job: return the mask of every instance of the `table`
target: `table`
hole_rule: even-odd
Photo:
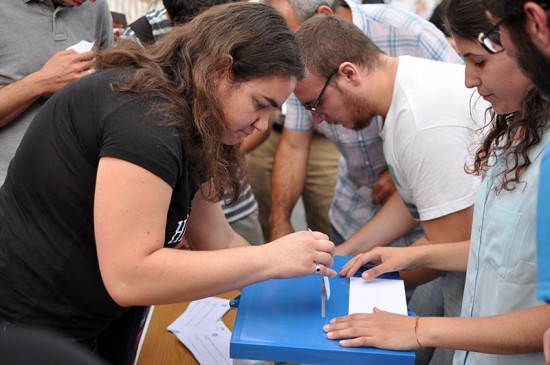
[[[187,309],[189,302],[176,304],[155,306],[147,329],[145,333],[142,345],[136,364],[141,365],[161,364],[166,365],[200,365],[190,351],[178,340],[176,336],[167,330],[167,326],[180,316]],[[236,310],[230,310],[224,315],[223,320],[227,327],[232,330],[236,315]],[[226,299],[232,299],[241,293],[238,291],[231,291],[217,296]]]

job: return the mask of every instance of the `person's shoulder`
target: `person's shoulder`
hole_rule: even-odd
[[[150,25],[154,35],[155,39],[162,34],[167,32],[171,30],[172,26],[167,10],[165,8],[161,8],[150,12],[145,15]]]
[[[166,9],[165,8],[162,8],[154,10],[148,12],[144,15],[150,22],[151,23],[157,22],[163,20],[168,20],[168,14]]]
[[[432,24],[430,22],[416,14],[403,9],[394,5],[388,4],[365,4],[357,6],[357,11],[365,17],[366,21],[374,22],[402,29],[406,29],[418,32],[419,33],[432,28]]]
[[[464,83],[464,79],[465,65],[411,56],[399,56],[398,73],[398,82],[403,85],[421,87],[425,88],[426,92],[431,93],[430,100],[440,99],[444,101],[447,98],[458,100],[469,100],[471,95],[476,92],[467,88]],[[419,102],[426,96],[421,93],[417,93],[412,87],[412,94],[408,97],[419,97]]]
[[[412,74],[418,73],[419,71],[424,70],[430,73],[436,74],[447,75],[445,76],[456,78],[462,82],[458,83],[463,86],[463,77],[465,70],[464,64],[442,61],[420,57],[407,55],[402,55],[398,57],[399,59],[399,70],[405,70]]]
[[[443,95],[432,95],[432,99],[436,97],[445,97],[445,95],[456,95],[457,93],[471,95],[472,91],[467,88],[464,84],[464,79],[465,65],[435,60],[412,56],[404,55],[398,57],[399,61],[398,66],[397,81],[401,84],[423,86],[428,90],[433,93],[437,90],[443,91]],[[425,96],[420,93],[418,93],[421,99]]]

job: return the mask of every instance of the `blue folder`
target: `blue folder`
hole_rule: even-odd
[[[230,342],[230,358],[326,365],[381,364],[413,365],[415,361],[415,352],[385,350],[367,347],[357,348],[342,348],[337,341],[327,339],[323,328],[332,318],[348,314],[349,292],[349,279],[338,277],[330,278],[331,297],[326,303],[326,318],[321,318],[321,293],[322,277],[311,275],[306,277],[291,279],[275,279],[252,285],[243,289]],[[352,257],[336,256],[333,268],[337,271]],[[381,277],[398,279],[398,273],[391,273]]]

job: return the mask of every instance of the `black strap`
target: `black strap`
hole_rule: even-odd
[[[152,28],[148,20],[144,15],[129,25],[129,26],[135,33],[138,38],[142,44],[150,43],[154,41],[154,38]]]

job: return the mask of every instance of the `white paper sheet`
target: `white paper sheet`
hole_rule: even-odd
[[[201,365],[231,365],[232,361],[229,356],[229,351],[231,332],[225,325],[221,319],[224,314],[229,310],[229,300],[213,297],[195,301],[190,303],[186,311],[166,328],[175,334],[180,341],[190,350]]]
[[[206,325],[215,325],[217,321],[221,319],[225,313],[229,310],[229,300],[215,297],[211,297],[200,300],[191,302],[185,312],[166,328],[170,331],[176,332],[184,328],[191,328],[200,327]]]
[[[66,50],[72,49],[78,53],[83,53],[92,50],[93,47],[95,42],[90,42],[82,40],[80,42],[67,48]]]
[[[231,331],[225,325],[221,320],[215,328],[195,328],[175,333],[179,340],[190,350],[201,365],[231,365],[232,361],[229,356]]]
[[[376,307],[379,309],[390,312],[407,315],[407,308],[404,284],[403,280],[387,279],[377,279],[365,280],[360,277],[351,277],[350,282],[349,307],[348,314],[359,313],[373,313],[373,308]]]

